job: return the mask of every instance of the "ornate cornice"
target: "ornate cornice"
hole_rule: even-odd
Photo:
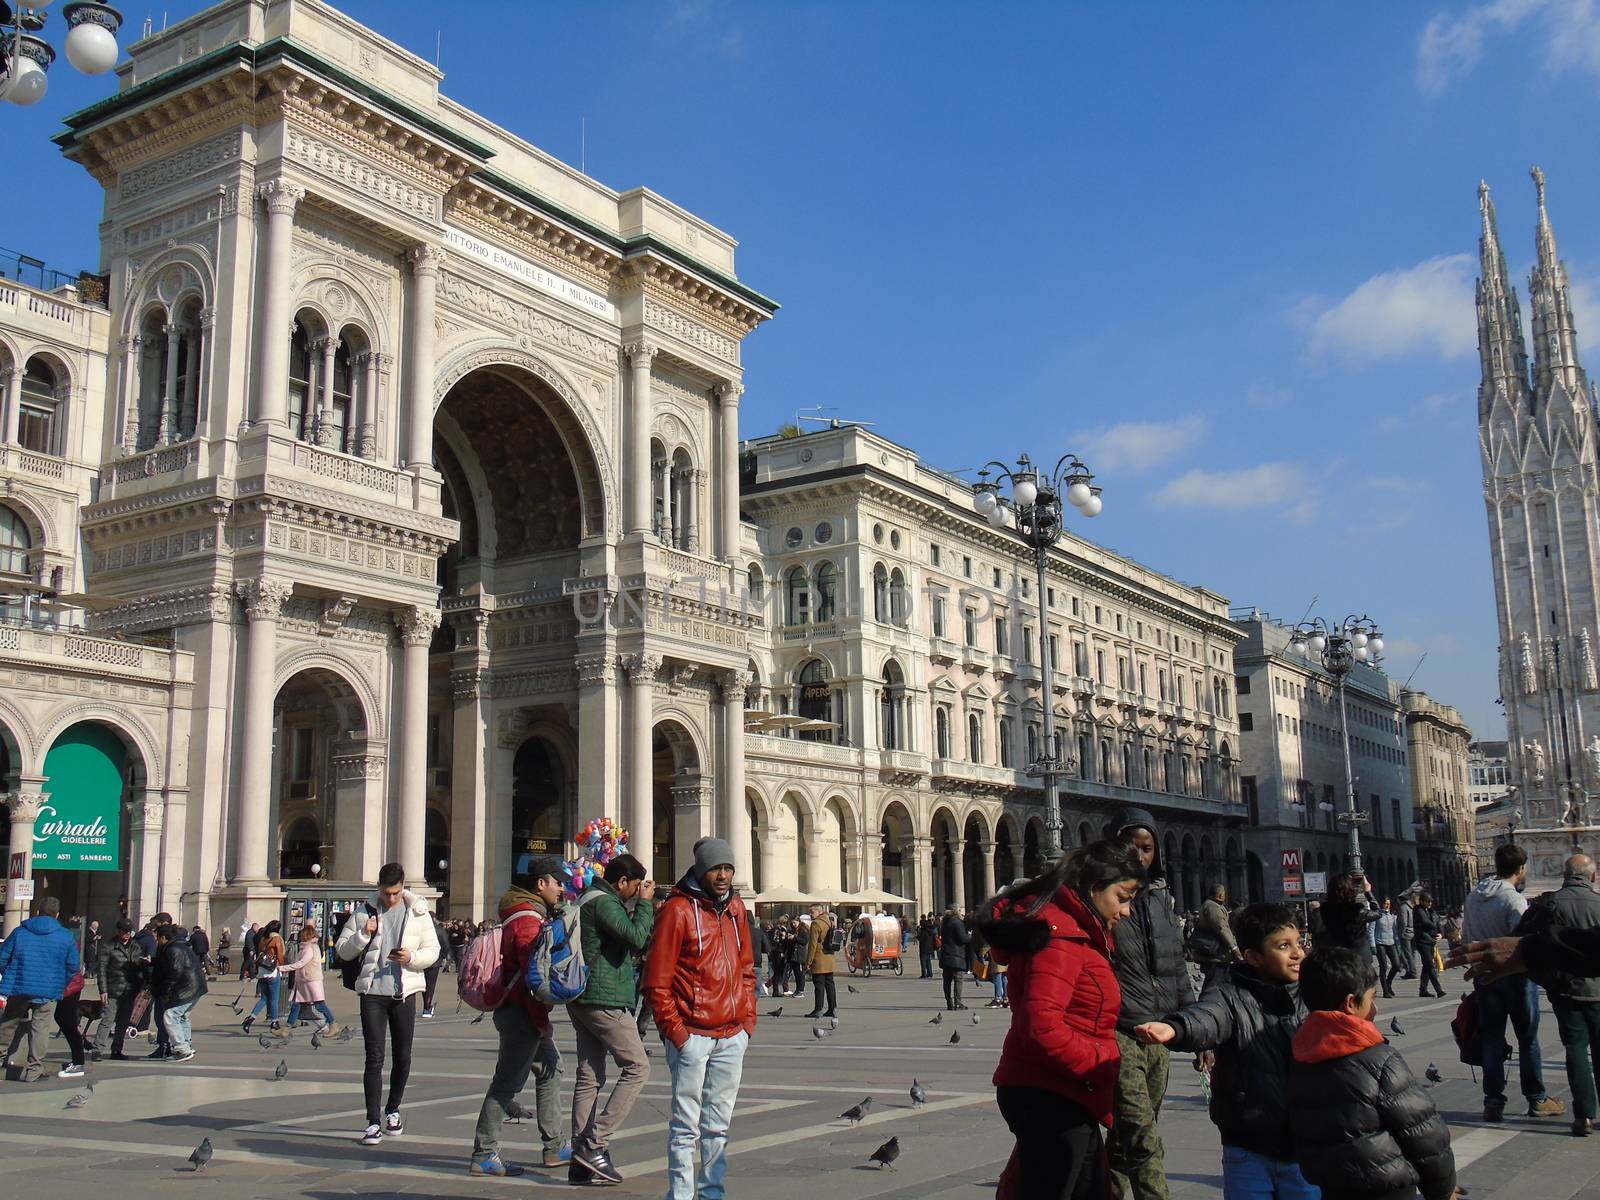
[[[250,123],[254,104],[253,85],[247,71],[237,70],[202,82],[187,91],[168,96],[76,139],[66,152],[68,157],[80,162],[106,189],[126,183],[130,174],[162,156],[174,154],[182,146],[200,142],[217,129],[228,129],[223,137],[232,139],[236,148],[240,140],[239,126]],[[184,174],[174,174],[172,180],[185,178]],[[186,176],[192,179],[199,171],[192,171]],[[124,202],[134,195],[122,195]]]
[[[468,180],[451,194],[447,218],[476,228],[515,248],[530,258],[561,270],[575,273],[582,281],[603,290],[610,287],[623,263],[620,255],[594,241],[577,235],[538,213],[506,199]]]

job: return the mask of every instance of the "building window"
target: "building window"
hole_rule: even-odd
[[[963,609],[964,642],[968,647],[976,647],[976,609],[970,606]]]
[[[1129,665],[1126,659],[1119,656],[1117,661],[1118,671],[1118,684],[1120,689],[1124,691],[1130,690],[1131,686],[1131,681],[1129,677]]]
[[[1071,611],[1072,615],[1077,616],[1079,615],[1079,599],[1075,596],[1071,598]]]
[[[792,527],[785,533],[785,546],[789,549],[797,549],[803,542],[803,531],[798,527]]]
[[[29,361],[21,379],[20,409],[18,416],[18,444],[25,449],[39,453],[53,455],[58,453],[57,427],[58,393],[59,385],[54,372],[44,362],[34,359]]]
[[[992,569],[993,588],[1000,589],[1003,585],[1003,574],[1000,568],[996,567]]]
[[[969,713],[967,721],[968,756],[970,763],[979,764],[983,761],[981,738],[982,727],[980,719],[977,713]]]
[[[26,576],[30,575],[29,554],[31,547],[31,537],[21,516],[14,509],[0,505],[0,574],[16,576]]]
[[[1078,768],[1080,779],[1092,779],[1093,760],[1091,756],[1089,739],[1086,735],[1080,734],[1077,739],[1078,747]]]
[[[827,622],[834,620],[836,604],[836,586],[837,572],[832,563],[824,562],[817,568],[816,583],[816,621]]]
[[[940,706],[935,709],[935,740],[936,756],[942,759],[950,759],[950,717],[948,707]]]
[[[995,650],[996,654],[1002,656],[1009,656],[1010,652],[1007,620],[1004,616],[996,617],[994,622]]]
[[[312,353],[309,334],[304,321],[296,321],[292,332],[289,362],[289,386],[288,407],[290,436],[304,440],[308,432],[308,422],[314,413]]]
[[[834,690],[826,675],[823,662],[814,659],[805,664],[797,678],[797,714],[808,720],[829,722],[841,720],[836,711]],[[837,731],[829,729],[802,732],[797,735],[804,740],[833,742]]]
[[[1383,825],[1383,815],[1381,797],[1374,793],[1371,797],[1371,807],[1373,831],[1374,836],[1381,838],[1384,836]]]
[[[1094,609],[1094,618],[1095,624],[1099,625],[1103,624],[1102,613],[1102,609],[1100,605],[1096,605]]]
[[[900,750],[909,748],[905,745],[905,690],[903,674],[897,664],[892,660],[885,664],[882,676],[882,685],[880,705],[881,744],[885,749]]]
[[[930,544],[930,560],[932,565],[936,567],[940,565],[941,559],[941,551],[939,545],[935,544]]]
[[[750,597],[754,601],[760,603],[764,598],[764,576],[760,565],[756,563],[750,563],[747,574],[747,583]]]
[[[1105,655],[1103,650],[1095,650],[1096,676],[1098,682],[1102,684],[1106,683],[1106,678]]]
[[[1047,606],[1052,608],[1056,606],[1056,593],[1054,587],[1047,587]]]
[[[1012,742],[1013,732],[1010,718],[1000,717],[997,722],[997,749],[999,766],[1008,768],[1013,766],[1013,753]]]
[[[932,635],[936,638],[945,638],[945,599],[941,596],[933,596],[932,601],[931,613]]]
[[[889,585],[890,611],[891,622],[898,627],[907,627],[909,612],[909,593],[906,586],[904,573],[897,567],[891,572]]]
[[[1404,837],[1401,820],[1401,801],[1397,798],[1392,798],[1390,803],[1393,822],[1394,837],[1399,838]]]
[[[1241,712],[1238,719],[1239,725],[1240,732],[1249,732],[1253,731],[1253,713]]]
[[[1050,633],[1048,637],[1049,647],[1050,663],[1052,670],[1060,670],[1059,641],[1058,635],[1054,633]]]
[[[1107,782],[1112,782],[1111,755],[1111,746],[1109,741],[1101,738],[1099,747],[1100,751],[1100,781]]]
[[[963,556],[962,562],[963,564],[963,576],[968,579],[972,578],[973,572],[973,564],[971,556]]]
[[[793,566],[786,576],[785,594],[786,598],[786,623],[792,626],[805,624],[809,620],[810,602],[810,592],[809,583],[804,566]]]
[[[889,587],[887,570],[881,562],[873,567],[873,616],[875,621],[882,622],[887,621],[889,606],[888,599]]]
[[[1039,759],[1040,730],[1038,726],[1030,723],[1026,727],[1026,744],[1027,762],[1031,764]]]

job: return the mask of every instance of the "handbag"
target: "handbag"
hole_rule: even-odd
[[[81,967],[67,984],[63,993],[63,999],[71,999],[80,995],[85,985],[85,970]]]

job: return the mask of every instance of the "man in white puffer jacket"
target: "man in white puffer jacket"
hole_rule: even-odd
[[[363,1145],[379,1146],[384,1135],[399,1136],[405,1130],[400,1108],[409,1074],[418,996],[425,988],[424,972],[438,960],[441,949],[425,903],[406,889],[404,871],[400,863],[388,863],[378,872],[378,889],[364,910],[351,915],[336,945],[337,956],[347,962],[361,962],[356,984],[365,1050],[364,1088],[368,1123],[362,1139]],[[384,1033],[388,1033],[393,1061],[387,1098],[383,1099]]]

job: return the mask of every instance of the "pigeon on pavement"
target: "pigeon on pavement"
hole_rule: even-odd
[[[771,1018],[776,1018],[781,1017],[784,1008],[781,1006],[776,1009],[769,1011],[766,1015]]]
[[[354,1026],[346,1025],[337,1036],[335,1040],[341,1043],[347,1043],[352,1040],[355,1032]]]
[[[858,990],[852,985],[847,983],[847,992],[851,994],[858,994]]]
[[[971,1024],[975,1026],[980,1023],[980,1016],[978,1012],[974,1011],[970,1013]]]
[[[288,1066],[286,1060],[280,1060],[280,1062],[274,1071],[273,1077],[274,1081],[281,1081],[286,1078],[289,1072]]]
[[[1426,1070],[1426,1078],[1430,1084],[1437,1084],[1443,1082],[1443,1077],[1436,1065],[1430,1062]]]
[[[78,1109],[86,1107],[92,1095],[95,1085],[91,1082],[84,1091],[77,1092],[68,1100],[65,1106],[66,1109]]]
[[[830,1030],[837,1030],[839,1023],[837,1017],[829,1017],[828,1020]]]
[[[848,1121],[853,1124],[863,1119],[869,1112],[873,1102],[870,1096],[861,1102],[842,1113],[840,1118]]]
[[[927,1093],[914,1076],[913,1083],[910,1090],[910,1097],[914,1107],[919,1107],[927,1102]]]
[[[1401,1027],[1397,1018],[1392,1017],[1389,1026],[1391,1032],[1399,1036],[1405,1036],[1405,1032]]]
[[[887,1167],[893,1169],[892,1164],[898,1157],[900,1149],[897,1137],[891,1137],[889,1140],[876,1149],[870,1157],[872,1161],[879,1163],[880,1168]]]
[[[819,1040],[831,1036],[831,1030],[826,1030],[820,1026],[813,1026],[812,1031],[814,1038]]]
[[[188,1158],[195,1172],[201,1171],[211,1159],[213,1154],[213,1147],[209,1137],[205,1137]]]
[[[323,1042],[323,1029],[319,1027],[313,1031],[310,1041],[311,1048],[320,1052]]]
[[[930,1019],[928,1023],[932,1025],[937,1025],[943,1022],[943,1013],[941,1012],[936,1014],[934,1018]]]
[[[954,1045],[959,1044],[961,1037],[959,1030],[952,1032],[949,1040],[949,1044]]]

